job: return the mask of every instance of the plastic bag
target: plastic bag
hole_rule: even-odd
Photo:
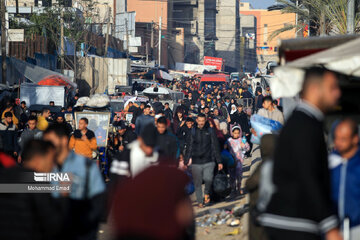
[[[231,187],[229,178],[223,171],[219,171],[214,178],[213,183],[213,189],[216,194],[222,197],[224,197],[228,196],[231,192]]]
[[[195,189],[192,176],[191,172],[188,170],[185,171],[185,172],[189,177],[191,181],[185,186],[185,191],[188,195],[192,195],[190,194],[194,193]]]
[[[252,135],[251,140],[252,143],[256,144],[260,144],[260,140],[263,135],[274,133],[278,132],[282,127],[282,124],[277,121],[275,121],[271,119],[263,117],[259,115],[256,114],[251,117],[250,122],[251,120],[251,127],[256,131],[257,135],[257,136]]]

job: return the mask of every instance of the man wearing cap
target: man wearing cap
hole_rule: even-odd
[[[150,115],[151,107],[152,106],[146,105],[143,110],[143,114],[138,117],[137,118],[135,122],[135,133],[138,135],[142,132],[143,128],[150,123],[152,123],[154,126],[154,117],[153,117]]]

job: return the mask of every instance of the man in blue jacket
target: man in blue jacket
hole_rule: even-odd
[[[360,207],[359,203],[360,197],[360,160],[359,137],[359,133],[357,123],[350,119],[346,119],[339,123],[335,130],[335,135],[334,142],[336,151],[329,156],[329,166],[331,170],[331,185],[332,191],[331,196],[340,221],[343,222],[347,217],[350,221],[351,235],[354,236],[349,239],[356,239],[360,234]]]
[[[138,117],[137,118],[135,122],[135,133],[139,136],[145,126],[151,123],[154,124],[155,124],[155,122],[154,117],[150,115],[151,107],[152,106],[147,105],[144,107],[143,114]]]

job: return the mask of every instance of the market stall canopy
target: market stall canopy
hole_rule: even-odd
[[[349,76],[360,77],[360,38],[358,38],[349,42],[327,50],[302,58],[280,67],[274,69],[275,77],[270,82],[272,93],[274,98],[285,97],[292,97],[297,95],[301,90],[306,67],[307,68],[314,66],[322,66],[330,70]]]
[[[12,58],[10,58],[10,63],[15,67],[16,71],[32,82],[37,84],[41,81],[45,79],[50,76],[54,76],[54,75],[59,77],[63,80],[69,85],[75,88],[77,87],[77,85],[69,80],[68,78],[60,73],[56,72],[37,66],[30,63],[25,62],[18,59]]]

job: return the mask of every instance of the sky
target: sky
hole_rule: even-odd
[[[253,8],[258,9],[265,9],[270,6],[275,4],[276,0],[242,0],[239,2],[250,2],[253,7]]]

